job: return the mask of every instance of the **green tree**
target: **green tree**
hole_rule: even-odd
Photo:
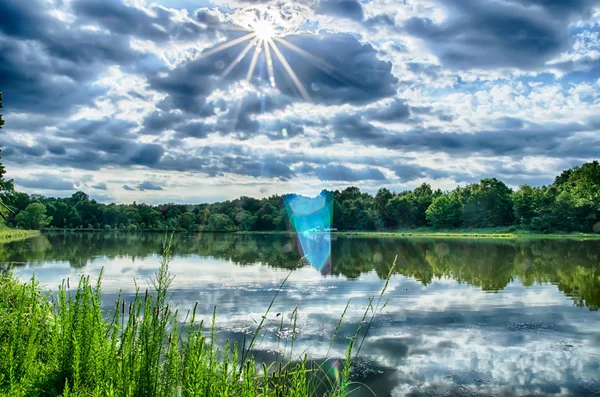
[[[378,212],[386,227],[391,227],[395,226],[392,215],[388,211],[388,204],[394,196],[390,190],[386,188],[382,188],[378,190],[378,191],[374,199],[374,207]]]
[[[0,215],[5,221],[14,222],[15,218],[18,213],[18,210],[16,210],[9,205],[12,199],[12,195],[14,194],[14,183],[12,179],[5,179],[5,168],[0,160]],[[2,114],[0,114],[0,128],[1,130],[5,122],[3,119]],[[2,100],[2,92],[0,92],[0,109],[4,108],[3,107]],[[1,161],[1,150],[0,148],[0,159]]]
[[[232,221],[227,215],[223,214],[212,214],[208,219],[207,224],[205,230],[209,232],[229,232],[234,231],[234,227]]]
[[[236,216],[236,222],[238,230],[245,231],[250,231],[254,229],[256,225],[257,217],[250,212],[242,209]]]
[[[524,184],[517,191],[513,193],[513,208],[516,220],[518,224],[524,227],[528,227],[534,217],[539,215],[538,211],[537,213],[535,191],[531,186]]]
[[[2,114],[0,114],[0,128],[1,130],[4,124],[5,123],[3,119]],[[2,100],[3,100],[2,93],[1,91],[0,93],[0,109],[4,108],[3,107]]]
[[[14,221],[19,212],[19,210],[12,205],[15,198],[14,183],[12,179],[6,179],[5,176],[6,171],[4,166],[1,161],[0,162],[0,215],[6,222],[14,223]],[[2,151],[0,148],[0,160]]]
[[[409,197],[413,208],[412,212],[415,226],[426,226],[427,224],[426,211],[429,207],[433,201],[436,196],[436,192],[434,192],[429,184],[425,183],[416,188],[410,193]],[[438,190],[437,194],[438,196],[440,192]]]
[[[46,215],[46,208],[43,204],[39,203],[30,203],[24,211],[20,212],[16,217],[16,221],[19,226],[26,229],[37,230],[42,228],[48,225],[52,218]]]
[[[387,204],[386,209],[386,213],[388,214],[390,221],[390,225],[393,227],[400,227],[407,228],[415,225],[415,209],[413,201],[408,194],[402,194],[393,197]]]
[[[448,194],[444,194],[435,198],[427,210],[426,213],[427,220],[435,227],[441,228],[442,227],[458,227],[461,223],[461,214],[462,206],[456,193],[453,192]]]
[[[504,183],[495,178],[486,178],[477,183],[468,186],[464,189],[460,190],[463,206],[462,216],[465,226],[474,227],[490,227],[503,226],[511,224],[514,218],[511,196],[512,192]]]
[[[180,228],[187,230],[189,230],[192,228],[194,221],[194,215],[190,212],[186,212],[180,216],[178,220],[178,224]]]

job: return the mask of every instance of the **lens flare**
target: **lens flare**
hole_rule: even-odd
[[[340,368],[341,370],[341,364],[340,360],[334,360],[330,363],[328,363],[329,369],[328,367],[328,372],[335,380],[336,384],[341,385],[341,373]]]
[[[327,274],[331,272],[331,225],[333,206],[333,197],[323,193],[315,198],[309,198],[301,196],[291,196],[284,199],[284,204],[292,226],[295,231],[299,249],[304,259],[323,274]]]

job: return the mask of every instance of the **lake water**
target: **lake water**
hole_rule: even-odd
[[[395,396],[549,395],[600,396],[600,241],[549,240],[425,239],[388,239],[333,236],[330,241],[332,262],[321,271],[309,265],[293,270],[266,321],[267,333],[258,346],[262,359],[269,360],[290,349],[290,315],[298,304],[297,337],[293,354],[305,351],[314,359],[324,358],[336,325],[349,299],[350,307],[329,356],[342,357],[347,344],[367,306],[369,297],[380,293],[395,257],[399,258],[383,301],[390,299],[382,312],[375,318],[356,365],[354,378],[368,385],[378,397]],[[176,276],[172,289],[174,302],[184,313],[196,303],[203,319],[209,321],[216,304],[219,339],[239,340],[253,332],[281,283],[302,259],[294,237],[277,235],[176,235],[172,271]],[[97,276],[104,267],[103,289],[107,309],[113,306],[120,288],[128,298],[134,290],[134,278],[143,289],[158,266],[158,252],[164,235],[147,233],[76,233],[44,235],[24,241],[0,245],[0,262],[3,271],[11,270],[24,280],[34,273],[41,283],[54,291],[64,278],[85,274]],[[371,396],[364,388],[355,396]]]

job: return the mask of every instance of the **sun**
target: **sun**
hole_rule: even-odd
[[[287,9],[271,9],[259,10],[254,7],[239,12],[234,18],[236,29],[245,33],[238,37],[222,43],[206,51],[202,51],[202,56],[206,57],[244,43],[245,46],[222,73],[220,77],[224,78],[236,68],[248,56],[252,57],[246,76],[246,80],[249,84],[254,76],[258,66],[261,75],[260,79],[268,78],[268,82],[271,88],[277,89],[275,68],[279,66],[292,83],[299,95],[308,102],[312,101],[311,96],[279,47],[280,45],[302,57],[326,73],[331,74],[333,66],[287,40],[285,36],[291,35],[298,32],[301,20],[300,13],[294,18],[289,17],[295,15]]]
[[[266,41],[273,39],[276,35],[275,31],[275,27],[269,21],[265,20],[260,20],[256,22],[253,28],[255,34],[258,39]]]

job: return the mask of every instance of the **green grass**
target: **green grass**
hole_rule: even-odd
[[[19,240],[27,238],[33,236],[37,235],[41,232],[33,230],[12,229],[5,226],[0,226],[0,242],[5,242]]]
[[[332,235],[349,235],[365,237],[414,238],[424,237],[433,238],[481,238],[510,239],[533,238],[537,239],[558,238],[595,239],[600,239],[600,233],[538,233],[521,230],[508,231],[507,229],[483,229],[461,230],[445,230],[445,231],[430,229],[419,229],[417,230],[391,231],[363,232],[333,232]]]
[[[512,227],[503,227],[501,228],[473,229],[462,229],[440,230],[429,228],[381,231],[341,231],[331,232],[331,235],[344,236],[349,235],[363,237],[408,238],[479,238],[508,239],[531,238],[537,239],[558,238],[593,239],[600,239],[600,233],[538,233]],[[266,232],[236,232],[239,234],[270,234],[295,235],[295,233],[290,231],[280,231],[278,232],[268,231]]]
[[[376,306],[372,305],[376,297],[371,298],[356,332],[350,340],[344,365],[338,379],[330,377],[320,366],[310,362],[305,354],[293,352],[296,333],[297,307],[292,314],[293,328],[289,353],[287,340],[280,359],[274,363],[258,365],[252,355],[265,334],[264,322],[287,278],[282,283],[249,341],[241,348],[228,342],[219,347],[214,344],[216,328],[216,307],[213,315],[209,333],[205,335],[203,324],[196,321],[196,307],[186,314],[186,320],[179,322],[181,314],[171,306],[169,288],[174,276],[168,271],[172,246],[164,243],[160,266],[152,281],[152,288],[143,292],[137,287],[134,300],[127,302],[119,296],[111,313],[102,312],[101,275],[93,286],[88,277],[81,277],[76,288],[69,279],[64,281],[55,295],[42,291],[33,277],[29,283],[21,283],[9,274],[0,277],[0,395],[13,397],[26,396],[44,396],[81,397],[85,396],[128,397],[212,396],[227,397],[301,397],[308,396],[347,397],[359,386],[350,379],[353,352],[358,354],[376,314],[382,310],[380,303],[387,286],[386,282]],[[344,318],[345,310],[331,339],[332,344]],[[356,343],[362,337],[360,344],[355,350]],[[369,312],[372,318],[366,322]]]

